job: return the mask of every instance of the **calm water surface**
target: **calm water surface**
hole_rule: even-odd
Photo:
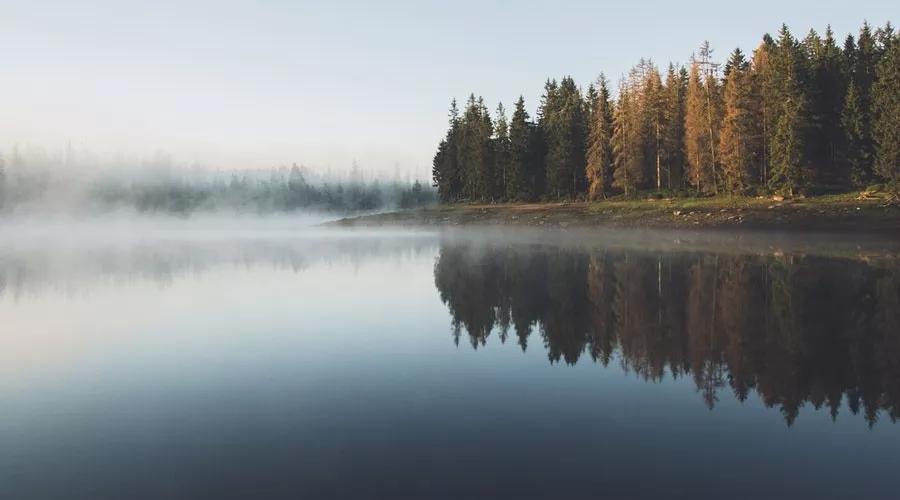
[[[74,238],[40,235],[2,239],[0,263],[0,499],[301,498],[897,498],[900,493],[900,255],[896,242],[803,239],[753,234],[710,238],[680,234],[473,233],[216,231]]]

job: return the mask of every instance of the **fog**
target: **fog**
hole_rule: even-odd
[[[260,215],[297,214],[327,218],[336,216],[424,206],[436,202],[433,187],[417,180],[371,175],[355,163],[346,170],[321,172],[298,164],[278,166],[266,169],[222,170],[201,165],[181,163],[162,151],[148,160],[120,157],[108,158],[70,148],[57,152],[49,152],[40,148],[20,148],[16,146],[7,153],[0,152],[0,215],[8,217],[46,216],[59,214],[92,216],[112,214],[171,215],[181,217],[213,213],[234,215],[247,214]]]

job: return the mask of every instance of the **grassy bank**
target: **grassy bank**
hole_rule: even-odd
[[[506,204],[453,204],[344,219],[335,224],[343,226],[407,226],[512,225],[547,227],[633,227],[685,229],[730,228],[857,232],[878,232],[900,236],[900,204],[885,195],[854,193],[794,199],[737,197],[609,200],[595,202]]]

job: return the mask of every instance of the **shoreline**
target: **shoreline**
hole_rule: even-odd
[[[556,203],[466,204],[452,204],[344,218],[327,224],[342,227],[421,226],[429,227],[486,226],[549,228],[610,228],[716,230],[764,230],[810,232],[878,234],[900,238],[900,205],[875,198],[840,195],[788,200],[765,198],[656,199],[640,200]]]

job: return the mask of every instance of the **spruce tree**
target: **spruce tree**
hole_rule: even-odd
[[[449,202],[457,200],[461,196],[462,182],[462,173],[459,168],[459,151],[460,117],[456,99],[452,99],[449,114],[449,128],[444,138],[441,142],[433,160],[432,177],[434,186],[438,188],[439,199],[443,202]]]
[[[768,185],[771,169],[771,156],[770,147],[774,130],[774,119],[779,102],[776,92],[772,60],[776,51],[775,41],[766,33],[760,46],[754,51],[752,64],[753,87],[755,98],[755,106],[754,113],[758,120],[758,134],[755,146],[757,161],[757,169],[759,176],[759,183],[764,186]]]
[[[872,88],[873,134],[876,148],[875,165],[875,172],[883,179],[892,184],[895,189],[900,188],[900,41],[888,38],[884,43],[886,49],[878,64],[876,75],[876,81]]]
[[[549,95],[547,101],[554,105],[545,108],[543,112],[546,124],[543,128],[547,144],[546,169],[546,178],[548,194],[557,199],[574,197],[582,190],[585,177],[584,170],[585,146],[586,140],[584,103],[579,90],[571,77],[565,77],[560,82],[555,94]]]
[[[509,171],[507,175],[506,190],[506,199],[514,201],[524,201],[530,199],[533,195],[529,185],[528,178],[531,161],[532,128],[529,122],[529,116],[525,108],[524,99],[521,95],[516,102],[510,125],[509,135],[510,143],[510,156]]]
[[[723,124],[720,140],[721,163],[725,190],[734,194],[740,193],[749,186],[751,180],[753,123],[751,77],[749,67],[740,49],[735,49],[728,62],[728,70],[726,74],[724,104],[725,108]]]
[[[509,131],[509,127],[502,102],[497,106],[494,130],[493,151],[494,173],[495,171],[492,198],[496,200],[507,198],[506,194],[509,190],[511,163],[511,149]]]
[[[612,151],[611,147],[613,115],[607,81],[602,72],[597,82],[596,94],[592,100],[591,115],[586,163],[586,174],[589,198],[593,200],[605,196],[612,165]]]
[[[685,142],[686,178],[698,193],[712,191],[713,177],[711,152],[709,140],[706,91],[701,80],[699,65],[694,62],[691,66],[687,89],[685,108]]]
[[[684,173],[684,152],[685,99],[688,77],[686,69],[682,67],[678,71],[673,64],[669,64],[663,95],[663,127],[661,146],[666,178],[666,186],[670,189],[681,186]]]
[[[770,145],[772,170],[768,185],[774,190],[782,191],[789,195],[793,195],[805,186],[803,167],[805,147],[804,128],[807,110],[807,101],[802,89],[801,68],[802,61],[798,45],[786,25],[782,25],[773,63],[773,77],[776,90],[780,103],[775,109],[774,131]]]
[[[849,170],[849,178],[852,185],[858,187],[864,186],[870,179],[869,170],[867,166],[869,162],[865,156],[865,149],[863,145],[864,129],[864,117],[861,100],[855,82],[851,81],[848,87],[842,112],[841,121],[844,133],[844,158]]]
[[[644,169],[644,131],[641,122],[641,116],[638,89],[635,85],[630,85],[623,79],[620,85],[619,98],[614,112],[612,146],[614,161],[613,179],[612,186],[623,190],[626,196],[630,196],[643,181]]]
[[[659,191],[662,187],[663,166],[662,166],[664,153],[662,148],[663,134],[665,128],[664,97],[662,83],[658,70],[651,60],[643,61],[639,65],[642,78],[640,94],[641,99],[642,121],[645,131],[645,178],[652,179],[653,185]]]

